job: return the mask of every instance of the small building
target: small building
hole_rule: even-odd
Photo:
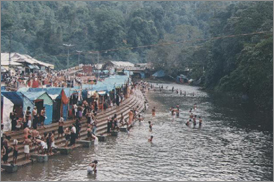
[[[109,70],[111,74],[117,71],[126,70],[127,70],[134,67],[134,64],[129,62],[117,61],[110,61],[106,62],[104,65],[103,63],[102,70]]]
[[[22,69],[22,71],[29,73],[34,72],[38,70],[47,71],[49,72],[52,69],[54,69],[54,65],[53,64],[45,63],[41,61],[39,61],[31,57],[32,56],[16,53],[11,53],[10,56],[11,58],[10,65],[13,65],[17,67],[18,68]],[[1,53],[1,65],[6,66],[7,68],[7,64],[9,63],[9,53]]]
[[[11,91],[13,92],[1,90],[1,95],[2,95],[11,101],[14,105],[14,107],[13,107],[17,113],[18,118],[19,117],[22,117],[24,112],[24,100],[23,95],[19,92]]]

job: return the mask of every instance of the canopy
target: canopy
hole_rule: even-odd
[[[38,92],[45,91],[53,100],[57,99],[61,99],[61,95],[62,89],[61,87],[50,87],[46,88],[30,88],[26,91],[31,92]]]
[[[23,97],[21,93],[19,92],[13,92],[5,91],[1,90],[1,94],[10,100],[14,105],[18,105],[21,106],[23,105]]]
[[[39,91],[35,92],[23,92],[21,93],[29,99],[29,100],[34,101],[38,99],[38,98],[47,92],[44,91]]]

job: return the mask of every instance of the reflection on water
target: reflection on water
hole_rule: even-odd
[[[221,112],[216,112],[206,93],[203,92],[194,87],[179,85],[173,85],[177,88],[180,88],[188,93],[195,92],[195,96],[188,95],[185,97],[169,91],[157,92],[152,96],[158,103],[156,109],[156,118],[151,118],[150,108],[148,112],[144,114],[145,118],[144,122],[140,124],[137,123],[128,134],[120,132],[117,138],[113,137],[108,138],[106,142],[100,142],[96,148],[80,148],[73,151],[69,156],[54,156],[46,163],[38,163],[19,169],[18,173],[10,174],[2,173],[2,180],[22,180],[26,181],[37,180],[102,180],[113,180],[117,181],[130,180],[197,180],[201,181],[206,180],[273,180],[273,149],[272,134],[266,133],[259,130],[247,130],[236,126],[238,118],[232,114],[228,115]],[[203,125],[201,129],[194,129],[185,125],[186,120],[190,117],[188,110],[196,103],[197,103],[198,109],[194,113],[203,118]],[[87,175],[86,169],[88,164],[95,159],[99,161],[97,175]],[[180,104],[180,117],[173,122],[171,117],[168,111],[171,106],[175,106],[176,104]],[[153,133],[149,132],[147,120],[153,121]],[[154,136],[153,143],[146,142],[151,135]]]

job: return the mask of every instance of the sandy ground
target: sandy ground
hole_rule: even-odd
[[[155,105],[156,109],[156,113],[157,115],[157,111],[164,111],[165,109],[164,110],[164,105],[156,100],[157,99],[153,99],[153,97],[154,91],[146,91],[146,93],[144,94],[148,102],[148,106],[149,104],[148,110],[145,111],[146,114],[152,114],[152,109]]]

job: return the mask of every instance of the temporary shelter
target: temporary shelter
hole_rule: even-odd
[[[52,123],[53,109],[53,101],[49,95],[45,91],[41,91],[39,92],[22,92],[23,96],[24,96],[30,100],[32,101],[33,105],[29,105],[31,108],[32,110],[34,105],[37,107],[37,112],[38,110],[39,114],[43,106],[46,110],[46,118],[44,124],[47,125]],[[24,107],[25,109],[25,104]]]
[[[11,101],[6,97],[2,95],[1,96],[1,123],[2,123],[4,127],[3,126],[3,131],[10,131],[11,129],[11,122],[9,116],[10,114],[13,110],[14,105],[12,101]]]
[[[152,76],[156,78],[157,77],[158,78],[166,76],[165,75],[165,74],[164,70],[160,70],[156,72],[152,75]]]
[[[17,113],[18,118],[23,116],[23,111],[24,111],[23,109],[24,103],[22,94],[20,92],[16,92],[12,91],[14,92],[4,91],[2,89],[1,94],[1,95],[5,96],[8,99],[15,105],[13,106]],[[27,101],[26,102],[27,104]]]
[[[48,88],[30,88],[26,91],[31,92],[36,92],[45,91],[51,98],[54,102],[53,103],[53,112],[52,119],[53,121],[57,121],[62,117],[65,119],[63,120],[67,120],[68,110],[68,104],[69,100],[64,91],[63,88],[57,87],[50,87]]]

